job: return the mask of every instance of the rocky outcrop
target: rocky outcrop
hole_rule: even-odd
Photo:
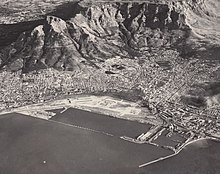
[[[180,8],[170,3],[126,3],[98,3],[78,2],[73,9],[78,10],[69,20],[65,21],[58,17],[50,16],[46,17],[44,24],[37,26],[31,31],[27,31],[20,35],[16,42],[2,50],[1,59],[1,67],[15,71],[21,69],[26,72],[42,68],[52,67],[61,70],[80,70],[83,66],[88,65],[98,68],[100,64],[107,59],[118,56],[122,58],[127,57],[133,58],[162,48],[164,49],[172,47],[184,41],[190,31],[188,26],[185,23],[185,17]]]
[[[11,70],[15,71],[21,69],[26,72],[27,71],[35,70],[41,68],[53,67],[62,70],[71,70],[80,68],[80,61],[84,60],[80,55],[72,39],[69,34],[66,22],[61,19],[56,17],[48,16],[46,20],[44,25],[40,25],[30,32],[26,32],[21,35],[16,42],[11,45],[10,48],[13,52],[8,54],[4,60],[3,58],[3,66],[6,65]]]

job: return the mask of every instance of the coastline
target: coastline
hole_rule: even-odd
[[[147,109],[140,107],[137,103],[121,99],[116,98],[109,96],[101,96],[81,94],[68,96],[45,102],[27,105],[21,107],[8,109],[1,112],[0,115],[6,114],[8,113],[15,112],[30,116],[37,117],[44,119],[49,119],[46,113],[47,111],[55,109],[63,109],[62,113],[69,108],[75,108],[85,110],[91,112],[99,113],[107,115],[118,118],[141,122],[142,123],[153,124],[153,125],[162,123],[162,121],[149,113]]]
[[[138,166],[140,168],[156,163],[162,161],[176,156],[181,152],[182,152],[183,149],[190,145],[199,141],[206,140],[210,140],[218,142],[220,142],[217,138],[207,137],[202,137],[204,138],[200,138],[195,140],[190,141],[186,143],[176,152],[170,155],[163,157],[157,159],[150,162],[145,163]]]
[[[41,113],[46,112],[49,110],[58,109],[63,108],[63,112],[62,110],[61,113],[66,111],[69,108],[74,108],[81,109],[86,111],[104,114],[114,117],[133,121],[137,121],[142,123],[151,124],[154,122],[147,120],[149,119],[144,117],[148,116],[148,113],[144,116],[141,110],[142,109],[137,103],[121,99],[115,98],[111,96],[100,96],[85,94],[77,94],[75,95],[67,96],[63,97],[53,100],[45,102],[33,104],[7,110],[0,113],[0,116],[4,114],[10,113],[14,112],[43,119],[49,120],[49,118],[43,117],[38,116],[39,112]],[[212,137],[203,137],[184,143],[177,151],[170,155],[158,158],[158,159],[145,163],[139,165],[138,167],[140,168],[162,161],[174,157],[180,153],[185,147],[196,142],[204,140],[220,141],[216,138]],[[106,105],[99,105],[104,103]],[[99,104],[94,104],[96,102]],[[155,124],[160,124],[159,122]],[[154,123],[157,121],[157,119]]]

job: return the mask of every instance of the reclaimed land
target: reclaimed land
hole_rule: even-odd
[[[125,141],[115,136],[110,136],[100,133],[75,127],[49,120],[50,121],[35,118],[15,113],[0,115],[0,173],[10,173],[23,174],[31,172],[33,174],[46,173],[61,174],[71,174],[76,173],[85,174],[125,173],[133,173],[141,163],[154,160],[160,157],[170,155],[171,151],[146,144],[137,144]]]
[[[127,136],[133,138],[137,138],[140,134],[148,132],[151,126],[150,124],[146,124],[137,122],[138,121],[131,121],[117,118],[102,114],[96,113],[91,112],[74,108],[70,108],[65,111],[65,112],[57,114],[57,115],[51,118],[53,120],[64,123],[76,126],[78,126],[86,128],[111,134],[115,136]]]

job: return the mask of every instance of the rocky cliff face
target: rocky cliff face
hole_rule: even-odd
[[[99,64],[107,59],[118,56],[122,58],[127,57],[133,58],[153,52],[159,49],[169,49],[178,45],[184,44],[190,33],[190,31],[184,11],[184,5],[180,2],[170,2],[166,3],[161,1],[160,3],[145,2],[135,3],[137,2],[119,3],[118,2],[112,3],[92,3],[83,1],[74,4],[73,11],[70,19],[65,21],[58,17],[52,16],[47,16],[43,24],[38,26],[32,31],[23,32],[16,42],[7,47],[2,50],[0,55],[1,61],[1,67],[15,71],[21,69],[25,72],[42,68],[52,67],[61,70],[77,70],[88,65],[99,68]]]

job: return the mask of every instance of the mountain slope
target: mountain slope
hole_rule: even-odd
[[[180,43],[184,43],[189,33],[189,29],[185,23],[184,15],[179,12],[172,6],[168,4],[144,3],[94,3],[80,2],[73,5],[75,10],[76,8],[80,13],[75,13],[71,19],[66,21],[54,16],[47,16],[43,25],[39,25],[32,31],[24,32],[17,40],[17,41],[4,49],[1,58],[1,67],[14,71],[21,69],[25,72],[42,68],[53,67],[60,70],[74,70],[81,69],[84,64],[93,66],[99,68],[101,62],[116,56],[133,58],[159,49],[172,47]]]
[[[44,19],[38,18],[39,20],[7,25],[0,25],[0,63],[2,87],[1,95],[3,106],[18,101],[26,102],[31,98],[35,101],[44,100],[69,93],[94,93],[118,96],[122,98],[130,98],[144,101],[144,105],[151,109],[167,101],[179,102],[185,105],[192,104],[202,108],[217,103],[218,94],[209,93],[209,88],[197,84],[208,84],[213,81],[219,81],[219,65],[218,28],[211,27],[207,30],[210,20],[214,24],[219,18],[216,1],[215,5],[209,1],[192,0],[178,1],[150,1],[139,2],[104,2],[84,1],[73,3],[49,13]],[[193,18],[198,19],[197,26],[193,23]],[[21,74],[21,71],[32,73]],[[13,71],[17,73],[7,72],[3,70]],[[204,31],[210,31],[202,36]],[[215,36],[216,42],[212,43]],[[203,23],[203,19],[209,22]],[[215,89],[216,85],[210,89]]]
[[[186,21],[192,30],[194,34],[202,40],[206,41],[206,42],[214,44],[219,45],[220,39],[220,15],[219,11],[220,7],[220,1],[218,0],[197,0],[194,2],[189,2],[185,4],[185,11]]]

